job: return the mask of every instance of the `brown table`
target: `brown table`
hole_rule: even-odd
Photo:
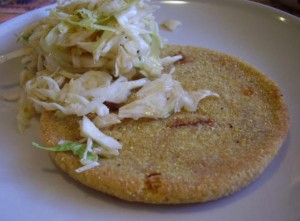
[[[56,0],[0,0],[0,23],[10,19],[18,15],[22,14],[31,10],[51,4],[56,2]],[[251,1],[256,2],[270,6],[284,11],[294,15],[300,17],[300,11],[297,11],[290,8],[280,3],[276,0],[248,0]]]
[[[296,16],[299,17],[300,17],[300,11],[298,10],[296,10],[282,4],[283,3],[278,2],[278,0],[249,0],[251,1],[266,5],[273,7],[286,12]]]

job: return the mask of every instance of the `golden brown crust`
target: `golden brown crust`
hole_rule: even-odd
[[[194,113],[181,112],[163,120],[129,120],[102,131],[118,139],[123,145],[120,156],[109,159],[101,159],[100,166],[81,173],[76,173],[75,169],[81,166],[78,159],[68,152],[51,153],[51,157],[60,168],[72,177],[85,185],[125,200],[152,203],[182,203],[203,202],[219,198],[230,194],[244,187],[254,180],[265,168],[269,164],[280,148],[288,131],[289,121],[287,107],[277,86],[268,78],[252,67],[240,60],[225,54],[201,48],[171,45],[164,50],[164,54],[184,54],[184,59],[176,64],[177,70],[175,76],[182,84],[185,89],[191,91],[202,89],[209,89],[219,94],[220,98],[208,98],[200,102],[199,109]],[[45,143],[49,146],[53,146],[61,139],[76,140],[80,139],[78,128],[77,117],[58,118],[51,112],[44,112],[41,117],[41,129]]]

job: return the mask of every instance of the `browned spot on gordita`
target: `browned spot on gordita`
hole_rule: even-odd
[[[253,88],[249,87],[242,87],[241,89],[241,93],[246,96],[250,96],[249,97],[254,95],[255,92]]]
[[[145,180],[145,187],[149,190],[154,191],[158,190],[158,189],[161,185],[161,173],[152,173],[148,175],[146,175]]]
[[[180,119],[176,119],[169,124],[167,126],[171,128],[176,128],[186,126],[196,126],[201,125],[212,126],[212,128],[215,124],[214,120],[213,120],[209,118],[200,118],[186,119],[182,119],[178,118]]]
[[[181,52],[179,52],[175,55],[181,55],[182,57],[183,58],[175,62],[175,65],[183,65],[189,63],[191,63],[193,60],[189,57],[185,55]]]
[[[104,102],[104,103],[110,110],[111,111],[113,112],[118,111],[121,106],[125,104],[121,103],[119,104],[115,103],[109,102]]]

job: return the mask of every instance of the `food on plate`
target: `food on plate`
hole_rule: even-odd
[[[257,70],[239,59],[226,54],[198,47],[166,44],[159,34],[158,26],[152,13],[158,8],[141,0],[99,0],[95,1],[79,0],[74,1],[61,1],[55,9],[51,10],[49,16],[26,28],[18,38],[26,45],[23,49],[1,56],[1,62],[20,56],[25,67],[20,76],[20,82],[24,90],[20,103],[18,118],[20,131],[29,125],[31,117],[41,113],[40,123],[44,145],[33,143],[36,147],[48,150],[52,159],[64,172],[85,185],[128,201],[166,204],[204,202],[226,196],[246,186],[259,176],[280,149],[289,128],[289,118],[286,105],[276,84]]]
[[[7,101],[13,102],[18,100],[20,96],[20,91],[16,89],[9,89],[5,91],[1,94],[3,99]]]
[[[162,23],[162,26],[166,28],[166,29],[170,31],[174,31],[181,25],[183,24],[179,21],[174,19],[170,19],[165,21]]]
[[[69,152],[51,152],[51,157],[60,168],[76,180],[90,187],[112,195],[125,200],[152,203],[182,203],[203,202],[219,198],[230,194],[246,186],[259,176],[278,152],[288,131],[289,119],[287,108],[281,93],[276,85],[264,75],[252,67],[240,60],[225,54],[197,47],[170,45],[163,50],[164,54],[172,55],[180,53],[185,58],[176,63],[176,72],[173,76],[189,91],[193,91],[199,88],[209,88],[219,94],[219,98],[211,97],[201,101],[200,107],[194,112],[182,111],[164,119],[152,119],[142,118],[137,120],[129,119],[101,130],[106,134],[116,138],[123,146],[118,157],[101,159],[101,165],[81,173],[74,172],[80,165],[79,159]],[[65,118],[56,117],[54,112],[42,112],[41,121],[41,129],[45,143],[49,146],[54,146],[61,140],[81,140],[78,117],[72,115]]]
[[[118,140],[101,132],[102,128],[120,123],[126,119],[152,118],[156,119],[165,118],[176,112],[184,111],[195,111],[200,101],[210,96],[218,97],[218,94],[206,89],[198,89],[189,93],[183,89],[180,83],[173,78],[175,68],[173,64],[181,59],[182,55],[160,56],[160,51],[165,42],[160,38],[158,26],[152,13],[158,8],[141,0],[120,0],[78,1],[61,1],[56,8],[51,10],[48,16],[26,28],[19,36],[19,40],[23,42],[25,47],[19,50],[0,56],[2,61],[21,56],[25,67],[20,76],[20,83],[24,89],[24,93],[20,100],[19,112],[17,116],[20,132],[30,124],[30,119],[38,113],[52,110],[59,116],[75,115],[80,117],[80,133],[82,138],[80,142],[61,140],[57,146],[46,150],[59,151],[71,151],[79,157],[82,166],[75,171],[80,172],[90,169],[99,165],[99,156],[109,157],[118,155],[122,145]],[[46,149],[41,145],[34,143],[35,147]],[[96,115],[92,122],[87,116]],[[118,109],[117,113],[113,109]]]

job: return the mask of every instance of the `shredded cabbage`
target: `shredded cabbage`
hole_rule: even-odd
[[[33,141],[32,145],[41,149],[44,149],[48,151],[52,151],[56,152],[63,151],[72,151],[73,154],[80,157],[80,161],[84,166],[77,169],[76,168],[76,172],[82,172],[88,169],[90,169],[96,166],[100,165],[98,161],[98,154],[93,152],[92,150],[93,146],[92,141],[88,140],[87,144],[76,142],[72,142],[68,141],[62,142],[56,146],[55,147],[47,148],[49,147],[44,147],[34,142]]]
[[[103,128],[111,126],[115,124],[121,123],[121,121],[117,114],[112,113],[110,114],[109,114],[101,116],[96,116],[93,121],[93,122],[96,126],[97,127],[99,128]]]
[[[179,82],[173,79],[171,74],[163,74],[161,77],[144,85],[136,94],[137,95],[137,99],[123,106],[119,110],[119,118],[129,118],[138,119],[143,117],[154,118],[164,118],[169,117],[171,113],[175,112],[179,112],[183,109],[192,112],[197,110],[199,102],[203,99],[208,96],[212,96],[219,97],[219,95],[208,90],[202,90],[195,92],[188,92],[184,90]]]
[[[171,20],[167,20],[162,23],[163,26],[170,31],[175,31],[178,27],[179,26],[183,24],[179,21],[174,19],[169,19]]]
[[[58,2],[58,6],[50,11],[49,16],[43,19],[37,24],[29,27],[25,29],[19,38],[27,46],[23,50],[0,57],[4,61],[12,57],[20,56],[35,51],[36,61],[43,61],[44,68],[54,71],[59,70],[66,70],[78,73],[84,73],[92,68],[105,70],[114,77],[121,75],[133,77],[132,72],[137,73],[137,68],[142,70],[138,72],[148,77],[155,77],[160,74],[164,66],[163,59],[158,56],[160,50],[163,46],[162,42],[159,37],[158,26],[154,19],[153,12],[157,10],[157,6],[146,4],[145,0],[99,0],[95,1],[83,0],[76,0],[68,2],[62,1]]]
[[[114,149],[121,149],[122,147],[122,145],[116,140],[115,139],[104,134],[103,134],[85,115],[80,123],[80,128],[81,134],[83,137],[90,138],[96,142],[104,147]]]
[[[48,16],[36,23],[25,28],[18,39],[26,46],[22,49],[0,56],[0,63],[16,57],[21,57],[21,61],[25,67],[20,76],[20,83],[24,91],[19,106],[18,120],[20,131],[29,125],[31,117],[45,110],[56,111],[57,116],[76,115],[83,118],[79,121],[81,136],[85,139],[81,141],[60,141],[58,146],[46,149],[50,151],[72,151],[74,155],[79,156],[82,166],[75,171],[82,172],[99,165],[99,156],[108,157],[117,156],[122,145],[118,140],[103,133],[100,129],[121,123],[124,118],[165,118],[176,112],[183,111],[195,111],[198,107],[200,101],[208,96],[219,96],[208,90],[201,90],[193,92],[186,91],[179,82],[173,79],[172,74],[176,71],[173,63],[181,59],[182,55],[160,57],[160,52],[164,45],[164,41],[160,38],[158,25],[152,13],[159,8],[145,0],[59,0],[56,8],[51,10]],[[46,148],[34,143],[32,144],[42,149]],[[165,67],[172,71],[165,73]]]

